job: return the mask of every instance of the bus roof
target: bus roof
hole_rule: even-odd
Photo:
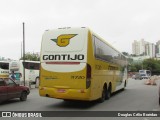
[[[90,29],[91,28],[85,27],[72,27],[74,28],[68,27],[65,27],[61,28],[49,30],[46,30],[46,32],[51,31],[56,31],[54,32],[58,31],[63,30],[61,31],[66,30],[71,30],[78,31],[83,30],[89,32],[87,33],[91,33],[91,35],[93,35],[100,39],[101,41],[108,45],[113,49],[115,50],[120,54],[126,58],[126,56],[122,54],[123,53],[119,51],[109,43],[109,42],[102,38]],[[44,34],[45,34],[45,33],[44,32]]]
[[[9,63],[11,61],[0,61],[0,63]]]
[[[102,38],[91,30],[88,31],[92,32],[90,33],[100,39],[101,41],[108,45],[113,49],[115,50],[123,56],[126,57],[125,55],[124,55],[114,47],[107,41]]]
[[[25,62],[29,62],[40,63],[40,61],[35,61],[25,60]],[[12,60],[14,61],[10,61],[13,62],[23,62],[23,60]]]

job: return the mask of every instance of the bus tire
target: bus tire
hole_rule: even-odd
[[[127,85],[126,81],[125,79],[124,88],[125,89]]]
[[[24,90],[21,94],[20,99],[22,101],[26,101],[27,99],[27,94]]]
[[[99,100],[100,103],[104,102],[106,97],[106,91],[107,91],[105,87],[104,86],[101,97]]]
[[[107,91],[106,90],[106,94],[105,98],[106,100],[110,99],[111,95],[111,87],[110,85]]]
[[[127,84],[125,79],[124,86],[122,89],[123,90],[125,90]]]

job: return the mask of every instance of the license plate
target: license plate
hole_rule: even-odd
[[[63,89],[58,89],[57,92],[61,93],[65,93],[67,91]]]

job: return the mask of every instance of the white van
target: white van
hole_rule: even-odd
[[[139,73],[143,79],[149,79],[147,78],[151,77],[151,71],[149,70],[139,70]]]

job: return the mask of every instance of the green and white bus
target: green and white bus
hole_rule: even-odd
[[[31,61],[25,60],[25,62],[22,61],[24,60],[21,60],[17,61],[11,61],[9,67],[9,73],[11,74],[13,70],[16,76],[16,80],[21,84],[25,83],[24,82],[24,78],[25,80],[25,82],[30,83],[28,82],[32,83],[31,82],[36,84],[36,82],[39,82],[39,72],[40,62],[38,61]],[[25,78],[24,75],[24,69],[25,71]]]
[[[4,78],[9,77],[9,61],[0,61],[0,78]]]

